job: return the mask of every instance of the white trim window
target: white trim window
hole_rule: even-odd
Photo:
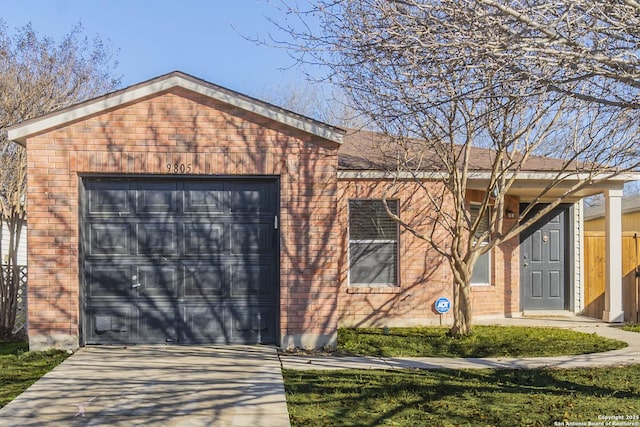
[[[471,285],[476,286],[489,286],[491,283],[491,250],[479,257],[473,269],[471,279]],[[490,222],[490,210],[488,207],[475,235],[477,238],[484,233],[489,230]],[[475,221],[479,214],[480,206],[472,204],[470,207],[470,218],[472,222]],[[479,243],[482,247],[489,243],[489,236]]]
[[[349,283],[353,286],[398,286],[398,243],[399,225],[387,213],[383,200],[349,200]],[[398,201],[387,201],[391,212],[397,215],[398,211]]]

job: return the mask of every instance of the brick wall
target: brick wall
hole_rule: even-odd
[[[280,214],[281,246],[280,271],[281,296],[280,328],[283,345],[320,346],[334,341],[337,321],[337,231],[336,227],[337,145],[264,118],[182,89],[173,90],[45,133],[28,140],[28,204],[29,320],[30,342],[33,348],[62,347],[77,348],[81,310],[79,304],[79,219],[78,204],[80,177],[84,174],[168,174],[168,165],[176,163],[190,164],[194,175],[267,175],[280,177]]]
[[[417,237],[406,229],[400,226],[399,247],[399,287],[350,287],[348,281],[348,199],[380,199],[386,190],[388,199],[395,199],[399,201],[401,219],[414,227],[418,233],[431,233],[434,216],[432,205],[426,201],[424,192],[414,182],[402,182],[390,188],[389,183],[370,180],[342,180],[338,181],[338,216],[339,226],[343,231],[340,242],[340,292],[338,308],[341,326],[406,326],[436,324],[448,324],[452,322],[452,314],[439,315],[432,307],[437,298],[444,296],[452,300],[452,277],[447,260],[439,254],[424,240]],[[518,242],[515,238],[492,251],[492,277],[491,286],[473,286],[472,291],[473,315],[510,314],[519,310],[519,261]],[[518,212],[518,198],[509,198],[506,208]],[[448,239],[442,228],[436,228],[433,234],[435,239]],[[436,195],[442,184],[434,182],[428,184]],[[453,205],[445,200],[442,204],[443,210],[451,210]],[[468,198],[472,200],[480,195],[469,192]]]

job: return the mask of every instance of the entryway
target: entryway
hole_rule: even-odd
[[[521,275],[521,310],[566,310],[570,308],[568,303],[570,294],[569,281],[571,253],[571,247],[568,237],[570,206],[562,205],[547,214],[521,235],[520,240]]]

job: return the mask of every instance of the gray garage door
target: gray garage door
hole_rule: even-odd
[[[132,179],[85,178],[81,206],[82,258],[85,344],[130,343],[275,343],[278,306],[278,234],[277,230],[278,186],[275,180]]]

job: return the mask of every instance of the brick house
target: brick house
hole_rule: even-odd
[[[318,347],[335,344],[337,326],[429,324],[442,321],[432,306],[436,298],[450,295],[452,281],[445,263],[422,243],[381,214],[380,199],[388,178],[367,147],[376,134],[347,132],[178,72],[173,73],[10,127],[9,138],[28,147],[28,191],[29,335],[31,349],[76,347],[87,344],[146,343],[261,343],[292,347]],[[512,316],[529,309],[580,311],[580,205],[579,197],[560,207],[537,231],[497,248],[481,263],[473,289],[474,315]],[[553,278],[550,283],[527,279],[541,276],[524,268],[521,257],[542,232],[557,237],[560,271],[545,265],[541,271]],[[523,173],[506,208],[516,213],[533,188],[544,184],[551,171],[541,163],[540,170]],[[392,198],[401,217],[420,218],[420,207],[411,179],[395,185]],[[605,191],[611,227],[619,223],[619,202],[626,176],[582,193],[577,197]],[[616,322],[621,311],[614,268],[610,268],[610,303],[604,318]],[[469,199],[481,195],[482,181],[479,177],[477,190],[470,190]],[[441,185],[437,179],[425,178],[429,185]],[[545,286],[551,293],[535,294]],[[613,247],[617,233],[610,233]],[[375,231],[365,224],[375,222]]]

